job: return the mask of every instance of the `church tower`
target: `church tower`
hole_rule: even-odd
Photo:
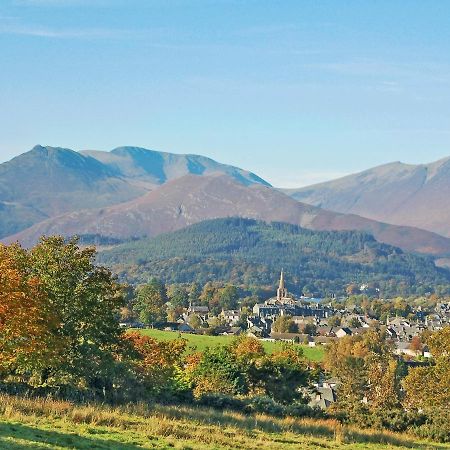
[[[282,300],[282,299],[287,297],[288,295],[287,289],[285,288],[284,279],[284,274],[282,269],[280,276],[279,287],[277,290],[277,300]]]

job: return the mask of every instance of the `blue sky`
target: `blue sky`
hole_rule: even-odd
[[[198,153],[254,171],[277,186],[294,187],[325,180],[387,162],[399,160],[410,163],[428,162],[450,155],[450,1],[373,1],[155,0],[0,0],[0,162],[40,144],[73,148],[109,150],[120,145],[134,145],[179,153]]]

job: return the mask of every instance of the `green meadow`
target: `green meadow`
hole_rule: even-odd
[[[187,333],[183,333],[171,331],[165,331],[153,329],[143,329],[139,331],[146,335],[159,340],[172,340],[181,337],[188,341],[188,352],[202,351],[209,347],[213,347],[221,345],[227,345],[235,338],[232,336],[216,336],[200,335]],[[305,357],[312,361],[320,362],[323,358],[325,350],[323,346],[311,347],[304,345],[298,344],[303,350]],[[282,344],[279,342],[273,342],[263,341],[264,348],[269,354],[281,348]]]

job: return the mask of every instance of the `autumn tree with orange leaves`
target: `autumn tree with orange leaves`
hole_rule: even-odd
[[[62,342],[56,338],[54,332],[60,325],[59,319],[50,306],[47,296],[43,291],[37,278],[27,278],[21,263],[12,257],[17,248],[0,245],[0,375],[22,381],[27,381],[36,384],[40,383],[39,375],[48,362],[55,359]]]
[[[112,389],[116,368],[117,354],[122,351],[121,331],[118,325],[120,309],[124,303],[123,289],[115,280],[110,271],[94,264],[96,253],[94,248],[80,248],[76,239],[66,240],[62,237],[55,236],[41,239],[37,245],[29,250],[15,244],[1,248],[0,325],[3,329],[1,335],[1,360],[8,361],[10,374],[26,372],[34,368],[33,383],[45,386],[71,386],[77,389],[104,392]]]
[[[175,390],[175,376],[182,366],[183,355],[186,349],[187,341],[181,338],[171,341],[160,341],[141,334],[137,332],[131,332],[124,335],[124,339],[129,345],[131,350],[129,354],[135,371],[146,388],[154,394]]]

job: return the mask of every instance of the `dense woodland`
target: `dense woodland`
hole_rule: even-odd
[[[404,253],[400,249],[378,242],[369,234],[354,231],[332,232],[318,232],[283,223],[266,223],[248,219],[230,218],[206,221],[175,232],[120,245],[113,249],[101,252],[99,262],[112,268],[122,280],[133,284],[144,283],[154,276],[169,284],[197,282],[203,285],[212,279],[248,287],[254,286],[274,288],[281,267],[288,273],[288,289],[295,294],[302,293],[321,297],[344,294],[348,284],[370,284],[379,289],[380,296],[387,297],[402,295],[422,295],[427,293],[450,294],[450,271],[435,267],[433,260],[428,257]]]
[[[428,334],[425,341],[433,356],[430,362],[419,367],[408,367],[401,358],[394,355],[392,346],[381,328],[375,326],[363,335],[345,337],[327,347],[324,366],[305,360],[300,346],[289,344],[268,355],[258,339],[243,336],[228,345],[209,348],[201,352],[186,354],[186,340],[158,341],[137,332],[127,332],[119,328],[120,311],[127,303],[127,287],[118,283],[108,269],[94,264],[95,249],[79,249],[76,241],[65,242],[61,237],[44,238],[34,249],[26,250],[17,245],[0,246],[0,391],[29,396],[48,396],[114,403],[141,402],[161,402],[199,404],[250,412],[264,412],[280,416],[333,417],[343,422],[399,431],[408,431],[420,436],[446,441],[450,439],[450,327]],[[308,394],[314,391],[313,384],[321,375],[326,376],[334,375],[341,381],[336,404],[327,412],[307,406]],[[150,322],[155,319],[155,300],[161,300],[165,288],[162,283],[153,282],[139,289],[136,305],[143,318]]]

